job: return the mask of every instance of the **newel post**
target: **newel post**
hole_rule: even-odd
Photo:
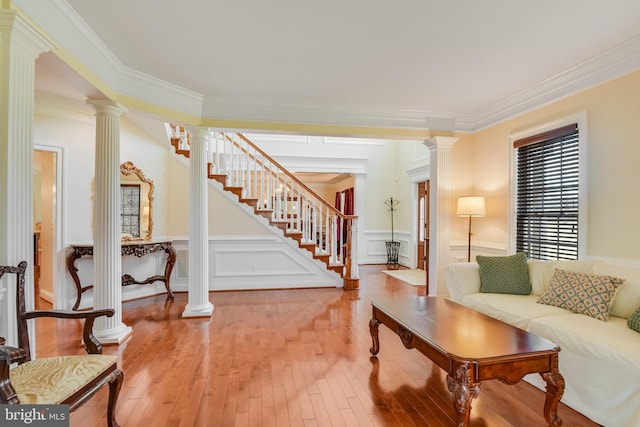
[[[346,227],[347,233],[345,251],[345,265],[344,290],[355,290],[359,289],[359,277],[357,259],[357,216],[346,216]]]

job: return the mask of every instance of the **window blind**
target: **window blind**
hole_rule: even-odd
[[[516,251],[526,251],[531,259],[549,260],[578,259],[578,235],[579,179],[579,141],[577,124],[568,126],[538,135],[515,141],[516,159],[517,200],[516,205]]]

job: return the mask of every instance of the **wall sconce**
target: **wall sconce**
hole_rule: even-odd
[[[468,242],[468,262],[470,262],[471,244],[471,217],[484,217],[486,214],[484,197],[480,196],[466,196],[458,198],[457,212],[457,216],[462,217],[469,217]]]

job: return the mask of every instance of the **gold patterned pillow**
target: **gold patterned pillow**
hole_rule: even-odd
[[[577,313],[588,315],[602,321],[607,321],[611,305],[617,289],[624,283],[624,279],[609,276],[574,272],[556,268],[547,289],[537,302],[567,309]]]

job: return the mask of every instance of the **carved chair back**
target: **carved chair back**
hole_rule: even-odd
[[[25,316],[26,311],[25,300],[25,273],[27,265],[27,261],[22,261],[16,266],[0,266],[0,279],[6,274],[15,274],[15,288],[16,320],[18,339],[18,346],[24,350],[26,359],[25,362],[31,360],[30,351],[29,337],[27,325],[27,320]]]

